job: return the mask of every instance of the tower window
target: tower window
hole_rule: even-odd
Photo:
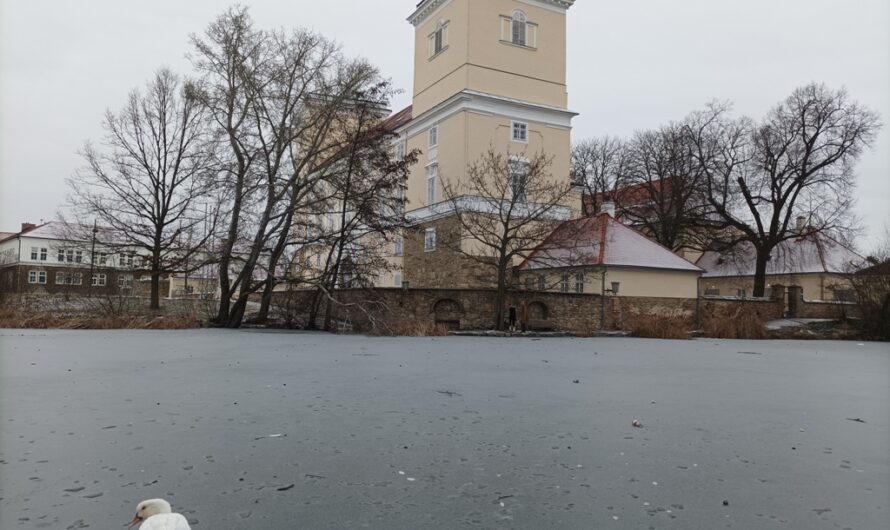
[[[524,122],[519,122],[513,121],[512,124],[512,136],[511,134],[512,141],[516,142],[527,143],[528,141],[528,124]]]
[[[436,250],[436,232],[435,228],[429,228],[425,230],[424,247],[424,251],[428,252]]]
[[[438,171],[438,164],[432,164],[427,167],[427,205],[433,205],[436,201],[436,190]]]
[[[528,181],[530,170],[530,165],[527,159],[515,157],[511,157],[509,163],[511,192],[515,202],[523,202],[526,200]]]
[[[429,37],[429,53],[430,59],[446,49],[448,45],[448,37],[447,33],[448,27],[448,23],[443,21],[439,21],[434,32]]]
[[[527,46],[527,25],[528,21],[526,15],[521,11],[514,11],[512,18],[512,36],[511,43],[523,46]]]
[[[428,146],[431,148],[438,146],[438,126],[436,125],[431,127],[428,131]]]

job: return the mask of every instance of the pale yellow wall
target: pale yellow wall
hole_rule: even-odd
[[[451,0],[447,5],[416,28],[414,77],[414,117],[418,116],[437,103],[466,87],[466,70],[456,71],[468,62],[468,45],[467,38],[469,22],[469,5],[471,0]],[[432,58],[429,57],[429,35],[434,32],[440,20],[448,23],[448,38],[447,47],[444,51]],[[441,87],[437,88],[435,97],[424,94],[435,84],[448,77],[448,85],[457,89],[449,93],[443,92]]]
[[[620,282],[618,296],[673,298],[697,298],[697,289],[698,273],[691,272],[650,269],[610,268],[605,273],[606,290],[611,289],[611,282]],[[519,277],[519,288],[526,289],[526,279],[530,276],[536,278],[544,274],[546,291],[557,292],[561,290],[560,281],[564,272],[569,274],[569,293],[575,293],[575,275],[578,269],[552,269],[544,271],[520,272]],[[589,268],[584,270],[584,294],[600,294],[603,282],[601,269]]]
[[[416,28],[415,57],[414,114],[418,116],[435,105],[462,90],[468,89],[565,109],[567,103],[566,84],[566,15],[516,0],[452,0],[447,5]],[[520,47],[502,41],[502,16],[509,17],[517,9],[523,11],[536,31],[535,47]],[[439,21],[448,22],[447,48],[434,57],[429,57],[429,35],[434,32]]]
[[[842,275],[812,273],[814,274],[784,275],[769,275],[766,279],[767,286],[777,284],[785,286],[796,285],[803,288],[803,297],[807,300],[820,300],[831,301],[835,300],[834,291],[831,287],[838,287],[842,289],[851,289],[852,287],[848,279]],[[744,289],[747,296],[751,296],[753,292],[753,276],[739,277],[701,278],[701,291],[703,295],[707,289],[719,289],[719,296],[736,296],[739,290]]]

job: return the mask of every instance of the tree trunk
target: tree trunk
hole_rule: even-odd
[[[498,279],[495,300],[495,329],[501,332],[504,328],[504,308],[506,300],[507,285],[506,284],[506,262],[502,259],[498,266]]]
[[[757,249],[755,264],[754,285],[752,295],[754,297],[763,297],[765,293],[766,281],[766,269],[770,256],[770,252],[762,249]]]
[[[260,309],[254,322],[263,323],[267,320],[275,286],[275,282],[271,275],[266,281],[262,295]]]
[[[156,270],[151,272],[150,295],[150,310],[155,311],[160,310],[159,300],[160,278],[160,272]]]

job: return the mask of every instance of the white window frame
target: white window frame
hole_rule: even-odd
[[[560,286],[560,292],[566,293],[569,292],[569,285],[570,277],[569,273],[563,273],[561,277]]]
[[[528,47],[528,28],[528,19],[526,14],[522,10],[517,10],[512,13],[510,31],[510,42],[518,46]]]
[[[65,258],[66,254],[65,250],[61,248],[59,248],[57,252],[57,261],[61,263],[65,262]]]
[[[584,292],[584,288],[585,280],[583,272],[577,272],[575,275],[575,292],[580,294]]]
[[[66,273],[64,272],[56,272],[55,279],[55,284],[58,285],[64,285],[67,283],[66,280]]]
[[[47,283],[47,276],[46,271],[41,271],[31,270],[28,274],[28,284],[40,284],[42,285]]]
[[[510,182],[511,198],[516,193],[518,188],[521,192],[521,195],[516,200],[523,203],[527,198],[527,189],[530,170],[530,161],[523,157],[511,156],[509,160],[510,170],[509,176]],[[517,184],[521,174],[524,181],[520,189]],[[524,174],[519,173],[519,168],[524,168]]]
[[[511,141],[513,142],[527,144],[528,142],[529,130],[529,126],[528,122],[518,121],[513,120],[511,123]],[[522,132],[518,138],[517,136],[517,130]]]
[[[403,255],[403,235],[395,235],[393,241],[393,256],[398,257]]]
[[[439,143],[438,144],[439,136],[438,134],[439,130],[439,125],[435,124],[429,128],[427,133],[428,141],[428,146],[430,149],[438,147]]]
[[[48,259],[48,249],[41,246],[40,251],[40,261],[47,261]]]
[[[91,286],[102,287],[107,285],[107,273],[93,273],[91,280]]]
[[[83,261],[83,251],[79,250],[74,251],[74,261],[77,263],[82,263]]]
[[[31,247],[31,259],[32,261],[36,261],[38,260],[39,252],[39,247]]]
[[[134,277],[129,274],[122,274],[118,276],[118,288],[123,289],[130,289],[133,287]]]
[[[393,286],[396,287],[402,287],[402,274],[398,272],[395,272],[393,278]]]
[[[99,252],[98,255],[98,264],[101,265],[106,265],[107,263],[108,254],[104,252]]]
[[[542,275],[539,275],[537,280],[538,284],[538,290],[541,291],[546,291],[546,277],[544,274],[540,274]]]
[[[69,264],[70,263],[74,262],[74,253],[73,249],[67,249],[66,252],[66,260]]]
[[[434,30],[428,37],[429,41],[428,57],[430,60],[442,53],[448,48],[448,31],[449,21],[443,21],[438,21]]]
[[[427,252],[436,251],[436,230],[433,226],[433,228],[426,228],[424,235],[424,251]]]
[[[426,194],[427,206],[435,204],[437,199],[438,163],[433,163],[426,166],[427,186],[427,192]]]

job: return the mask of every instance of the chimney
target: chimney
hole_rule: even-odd
[[[806,226],[806,217],[804,216],[797,216],[796,219],[796,223],[795,227],[798,234],[803,233],[804,230]]]
[[[615,204],[609,197],[600,205],[600,213],[608,214],[610,216],[614,218],[616,213],[616,209]]]
[[[32,223],[22,223],[21,226],[21,233],[27,232],[32,230],[36,228],[36,225]]]

